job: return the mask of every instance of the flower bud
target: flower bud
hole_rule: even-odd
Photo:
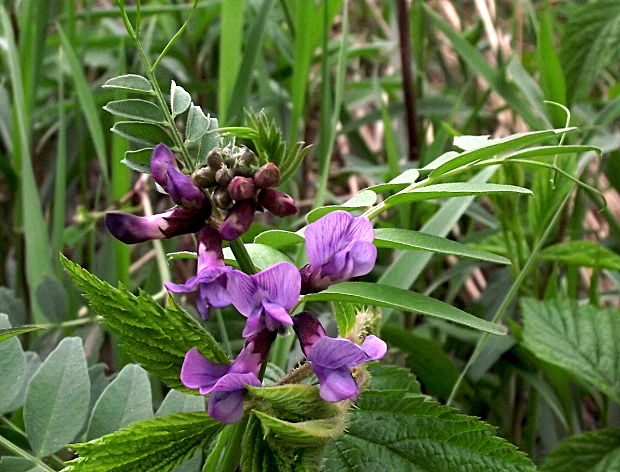
[[[168,191],[173,201],[177,204],[185,208],[193,210],[200,210],[204,205],[206,200],[206,196],[202,190],[196,186],[190,177],[182,172],[177,168],[169,165],[166,170]]]
[[[270,162],[263,166],[256,172],[254,176],[254,180],[257,186],[264,189],[276,186],[280,181],[280,171],[276,165]]]
[[[217,170],[217,171],[215,175],[215,179],[218,185],[223,186],[227,186],[231,181],[234,176],[233,176],[231,171],[226,167],[228,166],[224,166]]]
[[[232,203],[232,199],[226,187],[218,187],[213,194],[213,200],[216,207],[222,209],[227,209],[230,204]]]
[[[224,164],[229,167],[231,167],[235,165],[236,161],[236,157],[232,155],[227,155],[225,156],[224,157]]]
[[[220,228],[220,233],[223,239],[229,241],[236,239],[246,232],[252,222],[256,206],[254,200],[242,200],[234,204]]]
[[[199,169],[193,173],[192,178],[196,185],[202,188],[207,188],[212,186],[216,184],[215,177],[215,171],[210,167],[204,167]]]
[[[251,178],[236,176],[232,180],[228,187],[228,192],[233,200],[237,201],[249,199],[253,197],[256,190],[256,187],[253,180]]]
[[[281,217],[289,216],[297,213],[298,210],[294,199],[288,195],[274,189],[269,188],[261,191],[258,198],[258,203],[263,207],[275,215]]]
[[[254,174],[252,167],[241,163],[238,160],[237,163],[233,166],[232,171],[232,173],[236,176],[249,177],[251,178]]]
[[[219,151],[219,150],[216,149],[211,152],[207,158],[207,165],[212,169],[215,171],[221,168],[223,164],[223,159]]]
[[[238,157],[238,161],[243,165],[249,166],[258,164],[258,160],[256,156],[250,149],[246,148],[245,148],[242,154]]]

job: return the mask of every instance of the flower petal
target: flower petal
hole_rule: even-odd
[[[343,338],[333,338],[325,336],[320,338],[314,345],[308,359],[316,366],[331,369],[337,369],[342,367],[351,368],[369,360],[368,356],[362,348],[351,341]]]
[[[244,389],[246,385],[257,386],[261,385],[260,381],[254,372],[248,372],[246,373],[229,373],[223,376],[210,388],[208,393],[222,391],[229,391],[227,392]]]
[[[206,197],[202,190],[195,185],[190,177],[179,170],[176,166],[168,165],[166,171],[168,186],[168,191],[172,199],[175,203],[184,207],[184,208],[197,210],[201,209],[205,202]]]
[[[243,330],[242,335],[245,338],[252,336],[265,329],[264,318],[262,314],[262,310],[257,310],[249,315]]]
[[[200,354],[197,348],[193,348],[186,353],[181,370],[180,378],[183,384],[188,388],[194,389],[199,388],[201,395],[205,393],[224,375],[228,372],[230,365],[213,363]]]
[[[298,301],[300,293],[301,277],[298,269],[290,263],[286,262],[281,262],[253,276],[257,287],[265,291],[267,294],[266,298],[269,302],[277,304],[288,310],[292,308]]]
[[[254,278],[240,271],[233,270],[228,276],[227,288],[230,294],[234,306],[244,316],[249,317],[255,309],[260,306],[260,300],[256,300],[256,294],[257,288]]]
[[[369,359],[367,360],[372,361],[377,360],[383,358],[387,351],[387,345],[384,341],[377,337],[373,335],[368,335],[365,339],[360,348],[365,352]]]
[[[376,247],[371,242],[363,241],[356,241],[351,248],[348,256],[352,261],[352,269],[349,277],[356,277],[368,274],[375,266],[377,251]]]
[[[210,225],[205,225],[201,230],[199,234],[197,250],[198,258],[197,269],[197,273],[199,273],[207,267],[225,266],[222,247],[222,239],[218,230]]]
[[[292,326],[293,324],[291,317],[285,309],[278,304],[263,301],[262,303],[264,310],[264,323],[268,330],[273,331],[283,331],[288,326]]]
[[[325,336],[325,330],[317,318],[311,312],[305,311],[293,317],[294,328],[305,356],[308,358],[314,345],[321,337]]]
[[[246,232],[252,223],[256,207],[256,202],[252,199],[235,202],[225,219],[220,228],[220,233],[223,239],[229,241],[236,239]]]
[[[209,397],[208,406],[208,414],[210,416],[218,421],[229,424],[234,424],[238,422],[242,419],[244,411],[243,404],[243,399],[246,393],[245,389],[236,391],[230,392],[215,392]]]
[[[108,212],[105,216],[105,225],[113,236],[126,244],[133,244],[155,239],[161,239],[165,237],[164,234],[159,227],[168,226],[164,216],[169,216],[173,212],[168,212],[164,214],[159,214],[147,217],[142,217],[127,213],[119,212]]]
[[[224,272],[215,280],[209,283],[204,284],[200,286],[199,298],[204,299],[209,306],[216,308],[223,308],[228,306],[233,302],[230,295],[226,288],[226,275]]]
[[[320,395],[322,399],[328,402],[337,402],[348,399],[355,401],[359,396],[359,388],[352,376],[348,368],[330,369],[313,366],[320,383]]]
[[[328,262],[331,257],[347,243],[343,244],[343,239],[348,237],[347,231],[354,217],[347,212],[338,210],[328,214],[307,226],[304,234],[306,241],[306,250],[310,266],[319,267]]]
[[[158,144],[152,151],[150,163],[151,174],[154,180],[167,192],[168,190],[168,179],[166,169],[170,166],[177,166],[175,157],[171,150],[165,144]]]
[[[188,279],[185,283],[179,284],[168,282],[164,283],[165,288],[170,292],[179,293],[193,292],[196,288],[199,282],[197,277],[195,276]]]

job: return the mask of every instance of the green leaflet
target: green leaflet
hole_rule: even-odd
[[[337,210],[352,211],[366,209],[373,205],[377,200],[377,194],[371,190],[366,189],[361,191],[349,200],[341,204],[325,206],[317,208],[309,212],[306,217],[307,222],[311,223],[319,219],[329,213]]]
[[[190,457],[196,450],[207,446],[223,426],[202,412],[181,413],[134,423],[129,427],[87,443],[71,446],[80,457],[68,463],[63,472],[107,472],[112,470],[116,472],[167,472]]]
[[[620,401],[620,350],[617,339],[620,335],[620,315],[616,310],[598,308],[591,305],[578,305],[575,301],[563,300],[555,300],[543,302],[528,298],[523,300],[522,305],[524,320],[523,344],[539,358],[562,367],[577,377],[591,384],[615,400]]]
[[[126,118],[132,120],[143,121],[153,123],[166,124],[166,119],[162,111],[153,103],[142,99],[125,99],[121,100],[111,101],[106,104],[103,109],[114,115]]]
[[[87,417],[90,397],[90,382],[85,355],[80,337],[69,337],[63,339],[57,347],[47,358],[33,376],[27,388],[24,410],[24,421],[28,438],[36,457],[44,457],[54,453],[73,440],[82,429]]]
[[[27,325],[12,328],[11,327],[5,328],[0,329],[0,343],[12,337],[30,332],[35,331],[46,329],[45,327],[34,325]]]
[[[355,471],[374,472],[397,471],[442,472],[461,472],[465,470],[474,472],[533,472],[537,469],[528,458],[505,440],[495,436],[493,427],[475,418],[462,415],[455,410],[437,403],[407,387],[402,369],[396,369],[395,382],[380,384],[381,373],[374,373],[371,389],[364,392],[354,408],[350,410],[345,433],[329,444],[326,459],[321,470],[325,472],[342,472]],[[383,377],[387,376],[391,367],[383,366]]]
[[[218,363],[228,362],[223,350],[211,335],[201,325],[170,298],[169,305],[165,308],[160,305],[148,294],[140,292],[138,296],[132,294],[124,287],[114,288],[63,256],[62,261],[69,275],[85,294],[93,310],[104,318],[103,324],[123,343],[129,356],[151,374],[171,387],[187,393],[197,394],[197,391],[186,389],[180,381],[179,374],[186,352],[196,346],[204,356]]]
[[[115,77],[108,80],[102,87],[107,88],[113,88],[151,94],[153,91],[151,84],[145,77],[133,74],[127,74],[121,76]]]
[[[410,291],[381,284],[362,282],[343,282],[331,286],[319,293],[305,295],[303,300],[328,301],[343,301],[391,308],[406,311],[417,312],[427,315],[447,320],[497,335],[507,334],[505,328],[497,324],[491,323],[433,298]]]
[[[247,243],[245,247],[253,262],[257,270],[264,270],[280,262],[287,262],[292,263],[292,260],[285,254],[272,247],[263,244]],[[231,265],[238,266],[236,259],[230,247],[228,247],[223,250],[224,257],[227,264]]]
[[[172,116],[174,117],[186,111],[189,107],[191,103],[191,96],[185,89],[180,86],[176,85],[175,80],[171,81],[170,98],[170,108]]]
[[[578,266],[614,270],[620,270],[620,256],[611,250],[594,241],[582,240],[576,240],[558,244],[548,247],[541,252],[539,257],[544,260]]]
[[[620,428],[610,428],[593,431],[570,437],[561,442],[546,458],[540,472],[607,472],[620,469]]]
[[[7,411],[19,393],[26,366],[26,359],[20,343],[18,339],[12,339],[4,343],[0,344],[0,379],[10,379],[9,382],[3,382],[3,386],[0,390],[0,414]],[[7,315],[0,312],[0,340],[4,339],[1,333],[12,329]],[[5,335],[5,339],[11,335]]]

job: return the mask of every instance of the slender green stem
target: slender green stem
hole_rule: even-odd
[[[27,437],[26,432],[21,429],[8,419],[5,417],[0,417],[0,418],[5,425],[16,432],[24,436],[25,437]],[[48,457],[58,464],[58,465],[64,468],[65,464],[63,460],[61,459],[56,455],[52,455]]]
[[[223,344],[228,355],[232,355],[232,351],[228,335],[227,330],[223,317],[221,309],[217,308],[218,309],[214,309],[218,326],[221,336]]]
[[[230,247],[241,270],[247,274],[251,275],[256,273],[256,270],[251,258],[246,249],[244,244],[240,238],[230,242]]]
[[[0,435],[0,446],[4,447],[7,450],[17,455],[27,459],[38,465],[42,469],[46,472],[57,472],[40,459],[33,456],[29,453],[13,443],[7,439]]]
[[[494,316],[490,322],[496,323],[502,318],[520,289],[521,285],[529,274],[537,259],[539,252],[553,229],[561,213],[561,210],[568,201],[572,192],[568,191],[566,195],[554,210],[554,214],[546,225],[543,233],[535,245],[529,257]],[[479,339],[474,350],[465,367],[460,374],[452,389],[451,393],[446,404],[451,405],[467,373],[482,351],[489,337],[488,333],[484,333]]]
[[[181,27],[170,40],[166,45],[156,60],[151,67],[151,71],[154,73],[157,69],[161,61],[166,55],[168,51],[176,41],[182,34],[187,27],[198,4],[198,0],[194,0],[192,8],[186,20]]]

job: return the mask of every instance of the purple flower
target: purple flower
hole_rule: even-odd
[[[261,190],[258,197],[258,201],[260,205],[275,215],[280,217],[284,217],[296,214],[298,210],[297,206],[293,198],[287,194],[271,188]]]
[[[309,263],[301,269],[302,281],[302,294],[322,290],[333,283],[346,280],[369,273],[375,265],[377,248],[372,244],[374,237],[374,230],[368,219],[364,217],[354,217],[346,211],[334,211],[307,226],[305,231],[306,247]]]
[[[281,262],[255,275],[249,275],[236,271],[229,275],[228,284],[228,290],[232,298],[232,303],[240,313],[248,318],[243,334],[244,338],[250,336],[264,329],[281,332],[285,331],[287,326],[291,326],[293,323],[288,311],[295,306],[298,301],[300,293],[300,275],[298,269],[288,262]]]
[[[226,288],[228,275],[233,269],[224,265],[222,246],[222,239],[218,231],[210,226],[206,225],[200,231],[197,251],[198,255],[197,274],[182,284],[166,283],[164,287],[171,292],[192,292],[198,288],[197,307],[203,319],[209,319],[209,307],[222,308],[231,304],[231,298]]]
[[[255,200],[249,199],[236,202],[228,213],[226,218],[220,228],[220,233],[223,239],[229,241],[236,239],[246,232],[252,223],[256,207]]]
[[[196,232],[205,224],[205,220],[210,214],[193,211],[182,208],[175,208],[163,213],[142,217],[122,212],[110,212],[106,213],[104,220],[106,226],[112,235],[126,244],[133,244],[155,239],[171,238],[178,235]]]
[[[320,383],[320,397],[327,402],[337,402],[348,399],[354,402],[359,396],[359,387],[353,378],[350,369],[364,363],[382,358],[388,349],[386,343],[374,335],[368,335],[360,346],[347,339],[328,337],[319,321],[310,312],[303,312],[293,318],[294,328],[300,341],[302,349],[308,361],[311,365]]]
[[[275,338],[275,332],[263,330],[247,340],[243,349],[232,364],[218,364],[210,361],[201,355],[196,348],[192,348],[186,355],[182,366],[180,378],[182,382],[187,388],[196,389],[203,395],[210,394],[208,402],[208,414],[215,419],[224,423],[233,424],[239,421],[243,416],[243,399],[246,393],[246,385],[255,386],[262,385],[257,375],[261,364],[266,358],[271,344]]]
[[[152,177],[170,196],[175,203],[185,208],[190,209],[201,210],[207,203],[207,199],[203,191],[197,186],[194,183],[190,177],[179,170],[174,156],[171,150],[165,144],[159,144],[153,150],[150,164]]]

